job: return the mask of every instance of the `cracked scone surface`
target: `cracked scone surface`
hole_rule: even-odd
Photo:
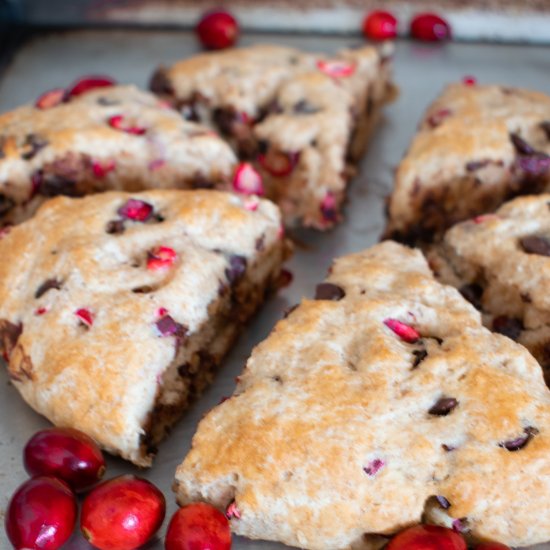
[[[213,410],[201,421],[190,452],[177,470],[174,488],[180,504],[203,499],[223,509],[230,504],[231,527],[235,533],[311,549],[378,548],[382,538],[420,521],[425,511],[432,520],[449,525],[458,517],[474,539],[498,540],[514,546],[532,544],[550,539],[550,519],[543,513],[550,500],[549,446],[550,397],[539,366],[523,347],[482,327],[479,314],[454,288],[437,283],[421,253],[388,241],[363,252],[335,260],[327,285],[319,285],[316,300],[304,300],[252,353],[233,396]],[[447,510],[433,505],[433,496],[445,497],[451,505]]]
[[[256,200],[254,211],[242,196],[216,191],[157,190],[135,194],[109,192],[80,199],[57,197],[41,207],[35,217],[11,229],[0,241],[0,336],[13,384],[32,407],[57,425],[75,427],[89,434],[108,450],[145,467],[151,464],[153,449],[193,397],[212,380],[212,372],[231,345],[242,326],[263,301],[267,292],[276,286],[286,246],[280,232],[280,212],[271,202]]]
[[[29,217],[46,198],[58,195],[78,196],[106,190],[138,191],[151,188],[229,187],[236,158],[228,145],[210,130],[195,123],[183,120],[177,112],[160,102],[154,95],[131,86],[112,86],[93,90],[46,109],[41,109],[33,105],[27,105],[0,115],[0,225],[19,222]]]
[[[486,86],[478,85],[452,84],[429,106],[422,120],[418,131],[396,173],[394,190],[389,200],[388,219],[385,236],[407,242],[438,240],[446,228],[469,217],[493,210],[510,197],[549,190],[550,183],[550,96],[535,91],[492,85]]]
[[[550,381],[550,193],[537,196],[521,197],[507,203],[493,214],[481,216],[457,225],[446,233],[441,244],[430,251],[430,264],[439,279],[460,289],[464,296],[483,312],[483,320],[488,328],[502,333],[526,346],[538,360],[545,372],[546,380]]]
[[[371,47],[343,50],[333,55],[308,53],[288,47],[268,45],[255,46],[202,54],[179,62],[170,67],[160,67],[152,77],[151,88],[181,109],[183,115],[217,128],[230,142],[242,160],[252,162],[261,175],[266,196],[278,203],[282,210],[287,224],[300,224],[326,230],[340,220],[340,212],[348,183],[355,170],[354,166],[364,150],[367,140],[379,117],[382,105],[393,97],[395,89],[391,83],[390,66],[391,47],[383,51]]]

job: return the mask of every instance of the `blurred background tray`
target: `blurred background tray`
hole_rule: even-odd
[[[550,47],[539,46],[454,43],[430,45],[398,41],[395,59],[395,78],[402,92],[395,103],[389,106],[352,185],[344,223],[328,234],[296,231],[297,251],[289,266],[295,277],[293,284],[269,301],[244,334],[216,377],[214,384],[189,410],[160,449],[152,470],[141,471],[119,459],[109,458],[107,477],[132,472],[146,477],[159,486],[168,500],[168,517],[177,509],[170,489],[175,469],[186,453],[197,424],[206,411],[219,402],[221,397],[233,393],[234,382],[252,348],[267,335],[284,310],[305,296],[312,296],[315,285],[323,279],[332,258],[362,249],[376,242],[383,227],[384,198],[390,191],[394,169],[409,143],[423,110],[447,83],[472,75],[480,82],[526,87],[550,93]],[[28,37],[12,26],[10,36],[3,35],[4,68],[0,75],[0,113],[36,98],[41,92],[57,86],[64,86],[80,75],[98,73],[110,74],[119,81],[145,86],[152,71],[160,62],[170,63],[199,50],[193,34],[182,30],[140,30],[92,29],[75,31],[30,33]],[[29,436],[49,424],[24,404],[2,367],[0,371],[0,520],[3,515],[12,492],[26,478],[21,459],[22,449]],[[327,35],[254,34],[246,32],[240,44],[275,42],[314,51],[329,52],[359,42],[362,38]],[[281,550],[281,545],[235,538],[234,549]],[[91,548],[82,538],[75,536],[64,548],[68,550],[82,550]],[[166,523],[158,538],[145,548],[159,550]],[[0,549],[11,547],[0,528]],[[537,550],[550,550],[550,544],[538,546]]]

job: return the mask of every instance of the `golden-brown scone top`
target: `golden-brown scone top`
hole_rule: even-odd
[[[541,191],[550,185],[550,97],[542,93],[523,89],[492,85],[452,84],[429,106],[421,122],[420,127],[396,173],[394,189],[390,199],[386,235],[404,240],[429,240],[440,235],[442,230],[456,222],[496,208],[509,196]]]
[[[209,129],[183,119],[178,113],[149,93],[132,86],[119,85],[95,89],[48,108],[39,108],[35,105],[26,105],[0,116],[0,224],[19,222],[29,217],[46,198],[60,194],[76,196],[109,189],[135,191],[150,188],[187,188],[195,186],[228,186],[236,160],[229,146]]]
[[[327,284],[318,287],[316,300],[305,300],[253,351],[232,398],[212,410],[199,425],[191,450],[176,472],[175,490],[180,504],[203,499],[223,509],[230,505],[231,526],[235,533],[311,549],[375,548],[387,536],[421,520],[425,510],[433,521],[452,524],[468,531],[474,539],[492,539],[519,546],[550,540],[550,519],[543,512],[550,502],[549,450],[550,397],[538,365],[524,348],[481,327],[479,314],[453,288],[437,284],[420,252],[389,242],[335,261]],[[445,497],[452,505],[447,509],[432,504],[435,496]]]

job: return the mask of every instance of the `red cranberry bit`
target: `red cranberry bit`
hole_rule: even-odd
[[[355,64],[346,61],[340,60],[319,60],[316,67],[329,76],[333,78],[343,78],[348,77],[354,74],[356,68]]]
[[[285,269],[281,269],[278,280],[278,287],[281,288],[285,288],[291,285],[292,282],[294,277],[292,273],[289,270]]]
[[[72,533],[77,515],[77,505],[75,497],[69,487],[62,481],[53,477],[42,476],[31,479],[21,485],[12,497],[6,513],[5,524],[7,535],[16,550],[30,549],[57,550],[68,540]]]
[[[235,502],[236,501],[232,501],[227,507],[225,514],[226,518],[230,520],[231,519],[236,518],[234,519],[239,519],[241,518],[241,514]]]
[[[147,262],[147,269],[154,271],[167,269],[173,265],[177,257],[177,253],[170,247],[161,246],[148,253]]]
[[[457,518],[459,519],[455,519],[452,523],[452,529],[457,533],[465,533],[469,531],[469,529],[467,523],[467,518]]]
[[[166,163],[167,162],[163,159],[155,159],[148,164],[148,169],[151,171],[156,171],[162,168]]]
[[[477,80],[474,76],[466,75],[468,76],[464,76],[462,80],[462,83],[467,86],[474,86],[477,84]]]
[[[75,311],[75,315],[79,318],[80,322],[87,327],[91,327],[92,326],[94,321],[92,313],[87,309],[83,308],[81,308]]]
[[[380,459],[373,459],[367,466],[363,468],[364,471],[368,476],[373,477],[385,466],[385,462]]]
[[[35,315],[40,316],[44,315],[47,312],[47,308],[43,307],[40,307],[35,310]]]
[[[481,215],[474,217],[472,221],[476,224],[481,224],[487,221],[496,220],[500,219],[497,215],[493,214],[483,214],[485,215]]]
[[[496,542],[487,542],[475,546],[475,550],[511,550],[511,548],[503,544]]]
[[[39,109],[48,109],[56,106],[60,104],[65,100],[66,96],[66,90],[62,88],[55,88],[44,93],[37,99],[35,103],[35,107]]]
[[[448,117],[453,113],[450,109],[440,109],[433,114],[428,117],[427,122],[432,129],[438,126]]]
[[[201,43],[205,48],[215,50],[228,48],[234,45],[238,38],[239,32],[238,22],[233,15],[226,11],[214,11],[204,15],[196,27],[196,32]]]
[[[338,217],[338,213],[337,208],[336,199],[333,193],[329,191],[325,196],[322,201],[320,207],[322,217],[325,222],[335,222]]]
[[[11,225],[7,225],[1,228],[0,229],[0,240],[6,236],[11,230],[12,226]]]
[[[116,165],[115,160],[109,160],[103,163],[94,159],[92,162],[92,169],[93,173],[96,178],[100,179],[104,177],[109,173],[115,169]]]
[[[377,41],[395,38],[397,34],[397,19],[390,13],[386,11],[378,10],[372,12],[365,17],[363,24],[363,33],[366,38]]]
[[[419,40],[424,41],[433,42],[446,40],[451,38],[451,29],[449,24],[441,17],[433,13],[421,13],[414,17],[411,23],[410,30],[413,37]]]
[[[164,308],[165,307],[160,307],[157,311],[157,315],[158,317],[162,317],[164,316],[168,313],[168,309]]]
[[[417,342],[420,338],[420,333],[412,327],[396,319],[390,318],[383,321],[385,325],[389,328],[398,336],[403,340],[408,343],[413,343]]]
[[[179,509],[172,518],[169,524],[165,540],[165,550],[231,550],[231,535],[229,523],[226,517],[215,508],[205,503],[194,503]]]
[[[165,517],[165,498],[158,488],[148,481],[131,475],[123,475],[105,482],[92,490],[83,502],[80,525],[85,538],[93,545],[101,550],[132,550],[141,546],[151,539],[160,527]]]
[[[264,192],[263,182],[261,176],[253,167],[250,163],[242,163],[237,167],[233,181],[233,188],[235,191],[249,195],[253,194],[262,196]]]
[[[253,197],[246,198],[243,203],[244,208],[247,210],[251,211],[255,211],[259,208],[260,202],[257,198],[252,196]]]
[[[146,128],[132,125],[127,123],[126,118],[122,115],[113,115],[108,120],[108,124],[113,128],[130,134],[137,135],[142,135],[146,133]]]
[[[147,202],[136,199],[129,199],[126,203],[119,208],[117,212],[121,217],[135,221],[142,222],[149,220],[153,213],[153,206]]]
[[[181,337],[187,332],[184,326],[177,322],[169,315],[165,315],[155,322],[155,325],[160,335],[164,337],[172,336]]]
[[[67,93],[68,97],[78,96],[93,89],[112,86],[116,84],[115,80],[107,76],[83,76],[71,85]]]
[[[64,481],[75,491],[81,491],[90,487],[99,481],[105,472],[105,462],[101,451],[95,442],[85,434],[77,430],[69,428],[52,428],[37,432],[28,442],[23,450],[24,466],[30,476],[47,475],[56,477]]]
[[[404,530],[393,538],[389,543],[385,550],[467,550],[467,545],[461,535],[448,528],[431,525],[417,525]]]
[[[289,175],[293,171],[299,160],[300,156],[300,152],[286,153],[274,150],[270,150],[265,155],[261,153],[258,157],[258,161],[263,168],[272,175],[276,177],[284,177]]]

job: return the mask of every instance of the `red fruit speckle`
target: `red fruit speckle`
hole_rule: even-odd
[[[329,191],[325,196],[322,201],[320,207],[322,217],[325,222],[335,222],[338,217],[336,199],[333,193]]]
[[[163,159],[158,158],[152,161],[148,163],[148,168],[150,171],[154,171],[158,170],[163,167],[166,163],[167,162]]]
[[[373,477],[385,466],[385,462],[383,460],[379,459],[373,459],[367,466],[363,468],[363,469],[368,476]]]
[[[444,19],[437,15],[432,13],[421,13],[414,17],[411,22],[410,29],[411,35],[418,40],[431,42],[442,41],[451,38],[451,29],[449,25]]]
[[[35,315],[40,316],[44,315],[47,312],[47,308],[43,307],[40,307],[35,310]]]
[[[318,60],[317,63],[317,67],[323,72],[329,76],[336,78],[343,78],[351,76],[355,71],[356,68],[354,64],[346,61],[340,60]]]
[[[165,315],[156,321],[155,326],[160,336],[164,337],[173,336],[180,337],[184,336],[187,330],[182,324],[178,323],[169,315]]]
[[[13,495],[9,504],[5,519],[5,528],[10,541],[17,550],[29,549],[52,550],[58,550],[71,536],[76,519],[77,511],[77,505],[75,497],[69,487],[62,481],[53,477],[43,476],[31,479],[22,484]]]
[[[475,546],[475,550],[512,550],[507,546],[503,544],[496,542],[486,542]]]
[[[134,550],[149,541],[160,527],[165,517],[165,498],[158,488],[148,481],[131,475],[124,475],[104,482],[90,492],[83,502],[80,525],[85,538],[94,546],[102,550]]]
[[[377,41],[395,38],[397,33],[397,19],[390,13],[386,11],[378,10],[370,13],[366,16],[363,22],[363,33],[366,38]]]
[[[39,109],[48,109],[56,106],[63,102],[66,98],[66,90],[62,88],[56,88],[46,92],[39,96],[35,103],[35,107]]]
[[[112,115],[108,120],[108,124],[113,128],[120,131],[135,135],[142,135],[146,133],[146,128],[132,125],[127,123],[126,118],[122,115]]]
[[[165,539],[165,550],[229,550],[231,546],[231,535],[229,523],[225,516],[217,509],[205,503],[192,503],[178,510],[171,519]]]
[[[130,199],[116,211],[117,213],[124,218],[139,222],[145,222],[153,215],[153,206],[150,204],[144,201],[136,199]]]
[[[7,225],[1,228],[0,229],[0,239],[1,239],[7,235],[11,230],[12,226],[11,225]]]
[[[95,442],[85,434],[77,430],[69,428],[50,428],[38,432],[27,442],[23,453],[25,470],[32,476],[43,475],[53,476],[64,481],[75,491],[81,491],[90,487],[99,481],[105,472],[105,462],[101,451]]]
[[[467,550],[467,546],[462,536],[447,528],[431,525],[418,525],[406,529],[394,537],[389,543],[385,550]]]
[[[177,253],[171,247],[161,246],[147,253],[147,269],[155,271],[156,270],[163,270],[171,267],[174,263],[177,257]]]
[[[92,160],[92,169],[93,173],[96,178],[100,179],[104,177],[109,173],[115,169],[116,165],[115,160],[109,160],[103,163],[98,160]]]
[[[263,181],[261,176],[255,168],[249,163],[241,163],[236,170],[233,181],[233,189],[238,192],[249,195],[253,194],[256,195],[263,195],[264,193]]]
[[[409,343],[413,343],[417,341],[420,337],[420,333],[412,327],[396,319],[388,318],[383,321],[385,325],[403,340]]]
[[[241,518],[241,514],[234,500],[227,506],[225,514],[227,519],[239,519]]]
[[[67,94],[70,97],[80,95],[93,89],[112,86],[116,84],[115,80],[107,76],[83,76],[73,83],[69,88]]]
[[[485,214],[474,217],[472,220],[474,224],[481,224],[487,221],[493,220],[497,220],[500,218],[495,214]]]
[[[432,114],[428,117],[427,121],[430,127],[434,128],[438,126],[448,117],[453,113],[450,109],[444,108],[446,109],[441,109]]]
[[[91,327],[92,326],[94,321],[92,313],[87,309],[83,308],[81,308],[75,311],[75,315],[77,316],[81,323],[87,327]]]
[[[226,11],[214,11],[204,15],[196,27],[196,32],[201,43],[205,48],[215,50],[227,48],[233,46],[238,39],[239,31],[238,23],[234,16]]]
[[[168,309],[163,307],[159,307],[157,311],[157,315],[158,317],[162,317],[166,315],[168,313]]]
[[[273,150],[264,155],[262,153],[258,157],[258,161],[263,168],[272,175],[276,177],[283,177],[288,175],[293,171],[299,160],[300,152],[286,153]]]
[[[246,210],[252,211],[256,211],[260,204],[260,202],[256,197],[252,196],[248,197],[244,200],[243,205]]]
[[[281,269],[278,280],[278,287],[281,288],[289,287],[292,282],[294,277],[292,273],[289,270],[285,269]]]
[[[462,83],[467,86],[474,86],[477,84],[477,80],[474,76],[466,75],[468,76],[464,76],[462,80]]]

